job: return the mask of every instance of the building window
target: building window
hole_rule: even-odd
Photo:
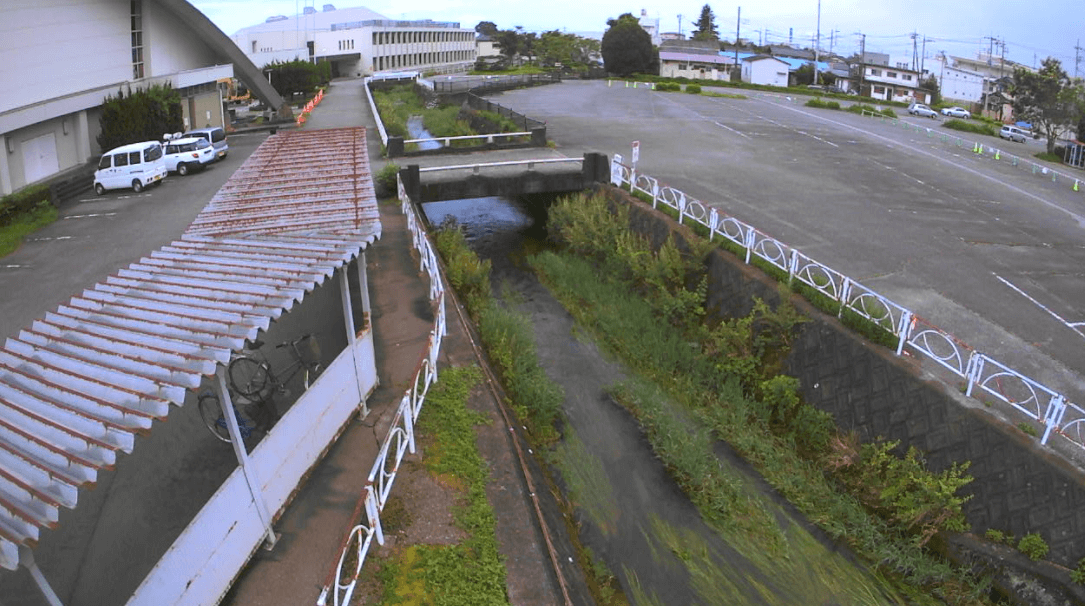
[[[886,76],[889,78],[897,78],[898,74],[895,72],[893,72],[887,71]]]
[[[879,77],[882,75],[880,69],[871,69],[870,71],[870,75],[872,76]]]
[[[878,86],[874,86],[873,89],[874,94],[876,94],[881,95],[885,93],[885,87]]]
[[[912,75],[908,74],[904,74],[902,78],[906,81],[912,81]]]
[[[131,30],[132,52],[133,78],[137,80],[144,78],[144,64],[143,51],[142,28],[142,0],[131,0],[130,4],[131,10]]]

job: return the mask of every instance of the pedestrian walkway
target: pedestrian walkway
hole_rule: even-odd
[[[434,318],[428,295],[428,284],[411,252],[411,236],[399,205],[386,203],[379,206],[383,235],[366,253],[377,371],[381,386],[368,399],[370,414],[350,422],[274,525],[281,537],[273,551],[257,551],[222,603],[249,606],[314,604],[337,562],[339,547],[352,525],[351,518],[400,399],[409,384],[425,349]],[[496,511],[499,548],[507,563],[509,596],[513,604],[534,606],[561,603],[539,526],[533,515],[521,472],[511,448],[508,428],[499,414],[498,403],[484,391],[470,404],[489,416],[494,424],[480,430],[479,444],[491,468],[490,500]],[[386,163],[380,159],[380,142],[364,93],[362,80],[335,81],[303,129],[366,126],[368,131],[367,145],[374,175]],[[448,301],[448,334],[437,368],[478,363],[467,334]],[[403,479],[393,489],[392,496],[407,489]],[[423,506],[404,498],[407,509]],[[370,554],[380,550],[374,541]]]

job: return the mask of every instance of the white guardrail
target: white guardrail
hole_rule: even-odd
[[[1056,392],[982,353],[869,288],[757,229],[647,175],[641,174],[615,157],[611,163],[611,181],[615,185],[652,196],[653,209],[662,203],[678,212],[680,222],[690,219],[706,227],[712,239],[719,235],[745,248],[745,262],[756,256],[787,273],[789,281],[797,280],[841,304],[841,313],[847,308],[891,332],[897,340],[896,351],[898,356],[905,350],[921,354],[967,382],[966,396],[986,394],[1040,422],[1045,427],[1039,442],[1046,444],[1052,434],[1059,435],[1081,448],[1085,448],[1085,410]]]
[[[526,166],[528,170],[532,170],[536,164],[542,164],[583,163],[583,158],[547,158],[543,159],[520,160],[470,164],[460,165],[438,166],[428,167],[419,169],[419,173],[428,172],[436,172],[454,170],[472,169],[474,173],[478,173],[480,168],[500,167],[511,166]]]
[[[368,76],[363,82],[363,86],[373,116],[376,122],[377,128],[383,145],[387,148],[388,136],[384,126],[371,91],[370,88],[370,83],[374,79]]]
[[[917,133],[925,133],[928,138],[933,138],[936,134],[942,143],[964,149],[970,149],[973,153],[999,161],[1009,162],[1013,166],[1019,166],[1031,168],[1032,174],[1051,178],[1052,182],[1057,183],[1061,178],[1064,182],[1072,184],[1071,189],[1076,192],[1081,191],[1081,178],[1065,173],[1060,172],[1052,168],[1015,155],[1004,150],[987,145],[977,141],[967,141],[959,137],[945,132],[937,131],[929,127],[918,125],[893,117],[863,109],[861,115],[876,118],[884,122],[888,121],[891,126],[899,126],[906,130],[910,129]]]
[[[368,476],[363,495],[356,508],[352,520],[359,522],[347,534],[341,545],[335,568],[330,573],[316,602],[317,606],[344,606],[349,604],[373,539],[383,545],[384,539],[380,517],[396,478],[400,464],[406,452],[414,453],[416,448],[414,426],[423,406],[428,389],[437,379],[437,360],[443,338],[446,334],[446,324],[444,290],[436,255],[421,222],[414,212],[401,181],[397,177],[399,197],[412,235],[413,245],[420,257],[420,270],[429,276],[429,298],[434,305],[436,318],[429,336],[426,356],[418,363],[411,386],[402,396],[391,425]]]
[[[499,137],[508,138],[522,136],[526,136],[530,137],[533,133],[529,132],[522,132],[498,133],[476,135],[452,136],[414,139],[404,140],[404,144],[428,142],[442,142],[446,147],[450,146],[450,141],[465,140],[474,140],[485,139],[487,143],[494,143],[494,138]]]

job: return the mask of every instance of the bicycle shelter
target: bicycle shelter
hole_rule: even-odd
[[[43,316],[0,348],[0,568],[26,567],[50,604],[61,604],[34,560],[33,549],[43,528],[56,528],[61,507],[75,509],[81,489],[94,485],[100,471],[115,466],[118,452],[132,453],[136,435],[147,433],[207,377],[214,376],[239,465],[167,552],[128,603],[161,603],[163,597],[187,594],[192,602],[216,602],[260,543],[274,545],[273,520],[303,477],[356,411],[366,412],[366,399],[377,383],[372,337],[368,324],[356,328],[350,295],[350,264],[356,261],[363,319],[370,313],[364,250],[381,235],[363,127],[278,133],[269,137],[228,180],[178,240],[155,251]],[[251,454],[240,438],[223,372],[232,355],[338,272],[348,345]]]

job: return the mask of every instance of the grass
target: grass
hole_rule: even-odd
[[[1034,156],[1038,159],[1045,161],[1057,163],[1063,163],[1063,158],[1059,154],[1053,153],[1049,153],[1045,151],[1035,153]]]
[[[819,98],[814,98],[809,100],[805,104],[805,106],[810,107],[827,109],[840,110],[842,105],[835,101],[825,101]]]
[[[384,584],[384,604],[433,604],[462,606],[485,605],[505,605],[509,603],[505,591],[505,568],[497,549],[494,514],[484,493],[489,471],[475,444],[475,427],[486,422],[484,416],[467,408],[468,395],[482,378],[478,367],[453,367],[443,371],[440,379],[428,393],[417,427],[424,436],[425,467],[434,476],[450,479],[464,492],[464,500],[453,507],[454,523],[468,535],[459,545],[415,545],[404,548],[383,563],[379,577]]]
[[[849,106],[844,110],[852,113],[861,114],[865,111],[891,118],[897,118],[895,113],[890,107],[885,107],[880,110],[875,106],[863,103],[855,103]]]
[[[415,90],[413,85],[401,85],[383,89],[373,89],[374,100],[389,136],[411,138],[407,128],[407,122],[414,115],[422,116],[423,127],[435,137],[459,136],[476,134],[467,122],[459,118],[460,107],[452,105],[434,108],[427,108]]]
[[[19,247],[26,236],[56,221],[58,217],[58,210],[47,200],[42,200],[33,209],[15,216],[10,224],[0,227],[0,257],[3,257],[15,251]]]
[[[959,119],[953,119],[943,122],[942,127],[960,131],[990,136],[998,136],[998,131],[993,127],[984,123],[971,122]]]

